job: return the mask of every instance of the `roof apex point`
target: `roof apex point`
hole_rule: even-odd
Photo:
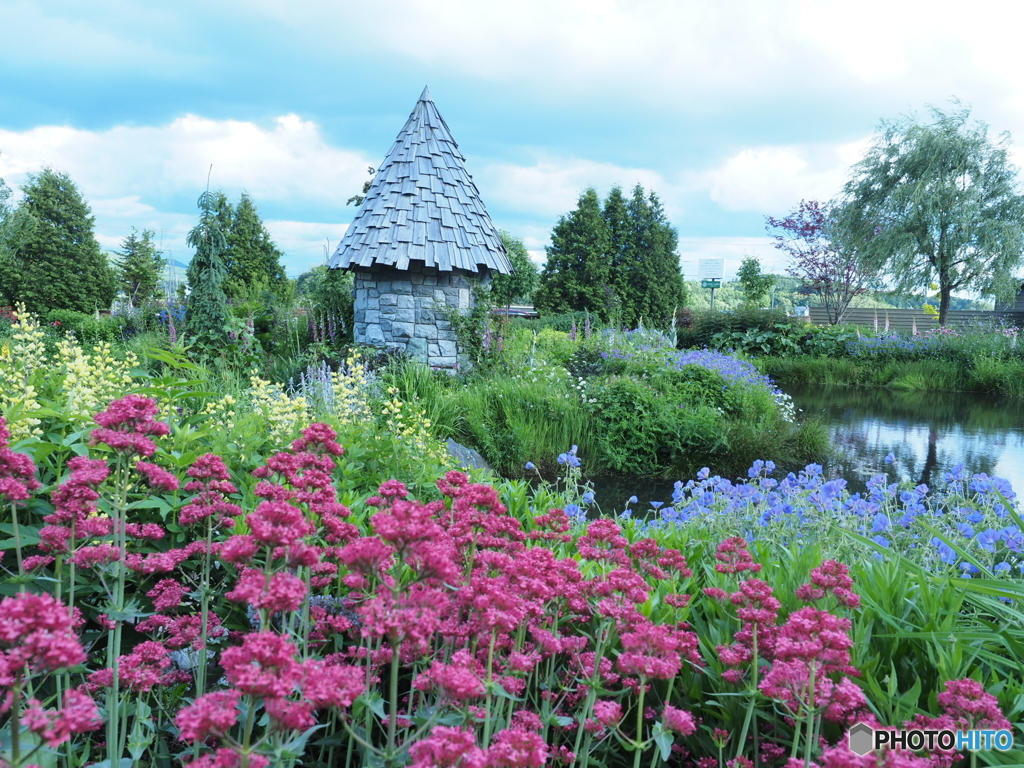
[[[419,101],[428,102],[432,101],[431,94],[430,96],[429,88],[425,86],[424,89],[419,98]]]

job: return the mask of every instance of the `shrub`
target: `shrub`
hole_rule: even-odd
[[[678,344],[680,348],[695,347],[710,347],[713,343],[713,337],[719,333],[730,334],[736,332],[745,333],[751,330],[761,331],[770,329],[777,324],[786,324],[789,320],[784,310],[767,310],[742,307],[730,312],[718,312],[702,311],[694,313],[692,327],[678,331]]]

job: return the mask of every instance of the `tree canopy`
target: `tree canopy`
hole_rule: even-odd
[[[744,296],[745,303],[751,306],[758,306],[768,294],[775,283],[775,277],[762,272],[760,261],[756,257],[746,256],[742,261],[738,274],[738,280],[741,285]]]
[[[539,282],[538,268],[533,262],[522,240],[503,230],[500,235],[512,268],[512,274],[496,274],[491,283],[491,298],[497,306],[508,306],[519,300],[531,301]]]
[[[841,322],[854,299],[865,291],[873,272],[865,267],[861,260],[853,238],[843,238],[837,225],[834,204],[812,201],[801,201],[796,210],[781,219],[766,216],[766,226],[775,241],[774,246],[788,254],[790,259],[786,272],[801,281],[801,290],[807,295],[817,295],[832,325]]]
[[[143,230],[141,236],[133,226],[131,234],[122,242],[121,257],[116,266],[118,272],[119,284],[129,302],[134,306],[138,307],[152,300],[159,298],[164,271],[167,263],[153,241],[155,234],[152,230]]]
[[[7,305],[13,304],[15,300],[14,290],[17,284],[17,254],[21,245],[36,222],[25,208],[13,206],[10,202],[12,191],[1,178],[0,180],[0,303]]]
[[[685,303],[685,288],[676,251],[677,234],[667,219],[656,193],[647,194],[638,183],[629,199],[615,186],[602,207],[595,189],[588,189],[580,198],[576,210],[560,218],[553,232],[535,303],[541,312],[592,311],[603,319],[632,327],[642,321],[649,326],[666,327],[671,323],[674,310]]]
[[[2,217],[9,222],[3,229],[18,229],[17,248],[5,254],[2,277],[4,296],[8,303],[23,302],[30,311],[44,313],[52,309],[68,309],[87,313],[109,309],[116,292],[116,277],[93,233],[94,217],[77,187],[66,174],[45,169],[39,173],[32,175],[22,189],[24,195],[18,217],[7,210]]]
[[[896,291],[908,291],[938,283],[940,322],[944,322],[953,290],[973,290],[1010,300],[1019,285],[1016,275],[1024,252],[1024,200],[1018,192],[1017,169],[1008,161],[1009,135],[1004,133],[996,142],[990,141],[986,124],[971,121],[969,109],[942,110],[933,106],[929,123],[910,117],[884,124],[864,159],[853,167],[838,218],[843,237],[858,244],[863,265],[880,273]]]
[[[227,298],[222,287],[227,275],[223,254],[228,245],[213,205],[218,201],[209,191],[199,197],[198,205],[202,212],[199,223],[189,232],[186,243],[197,250],[187,269],[187,278],[190,291],[187,302],[186,333],[201,346],[215,348],[226,340],[228,319]]]
[[[219,191],[210,193],[210,207],[213,218],[225,238],[226,245],[222,257],[227,274],[222,288],[229,300],[242,301],[268,290],[279,296],[286,290],[287,278],[280,260],[283,254],[277,247],[265,226],[251,197],[246,193],[242,193],[237,205],[232,205],[224,192]]]

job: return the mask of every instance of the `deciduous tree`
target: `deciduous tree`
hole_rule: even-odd
[[[495,275],[491,283],[491,298],[496,306],[508,306],[520,299],[531,300],[539,282],[539,273],[522,240],[503,230],[500,235],[512,268],[512,273],[507,275],[499,274]]]
[[[737,275],[743,291],[745,303],[751,306],[758,306],[771,290],[775,282],[774,276],[762,273],[760,262],[755,256],[745,256]]]
[[[937,282],[940,296],[939,320],[944,323],[953,290],[975,290],[1009,300],[1019,285],[1016,275],[1024,252],[1024,200],[1019,192],[1016,168],[1008,161],[1009,135],[1005,133],[994,143],[985,124],[971,121],[968,109],[946,111],[932,107],[930,123],[911,117],[882,124],[881,131],[863,160],[853,167],[851,180],[846,185],[839,220],[845,238],[859,241],[862,261],[883,274],[894,289],[907,292]]]
[[[766,217],[767,231],[780,230],[772,236],[775,246],[790,256],[790,262],[786,272],[802,281],[804,292],[818,296],[831,324],[841,322],[853,299],[865,291],[873,273],[865,269],[851,240],[838,237],[834,205],[813,201],[801,201],[797,209],[782,219]]]

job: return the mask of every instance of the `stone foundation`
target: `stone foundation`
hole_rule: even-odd
[[[431,266],[404,271],[385,266],[354,269],[355,299],[354,304],[355,316],[354,339],[356,343],[385,348],[399,348],[412,358],[438,368],[454,369],[465,366],[465,360],[460,358],[456,337],[444,310],[462,312],[470,308],[472,300],[472,284],[481,277],[465,271],[441,272]]]

